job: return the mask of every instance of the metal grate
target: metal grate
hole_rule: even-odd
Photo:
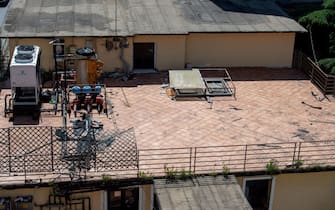
[[[91,142],[85,139],[79,139],[72,128],[67,129],[68,140],[64,142],[56,136],[56,128],[48,127],[14,127],[16,128],[0,129],[0,175],[11,173],[13,174],[50,172],[59,173],[67,173],[84,169],[95,171],[129,170],[130,169],[137,170],[138,163],[136,142],[134,129],[130,129],[123,131],[101,131],[93,134],[95,140]]]

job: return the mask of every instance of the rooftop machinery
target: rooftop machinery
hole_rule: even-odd
[[[15,47],[13,55],[11,60],[10,67],[10,81],[12,96],[11,101],[11,105],[13,112],[13,124],[22,124],[22,121],[18,123],[17,118],[20,116],[30,116],[30,124],[38,124],[40,112],[40,99],[41,87],[40,64],[40,58],[41,50],[39,46],[33,45],[20,45]]]

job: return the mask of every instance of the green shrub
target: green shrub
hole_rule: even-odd
[[[266,165],[266,172],[269,174],[276,174],[280,173],[279,164],[278,166],[278,161],[274,159],[271,159]]]
[[[180,179],[184,180],[192,177],[193,176],[192,172],[188,170],[182,169],[179,174]]]
[[[295,160],[293,164],[293,167],[297,169],[301,168],[301,167],[304,163],[304,161],[302,160],[297,159],[299,160]]]
[[[153,175],[152,174],[148,172],[140,171],[139,174],[139,178],[145,180],[153,180]]]
[[[308,167],[304,168],[304,171],[309,172],[318,172],[323,170],[324,168],[324,167],[318,164],[314,165],[306,166]]]
[[[164,169],[166,176],[167,179],[176,179],[178,174],[178,170],[173,168],[174,167],[168,167],[166,163],[164,166]]]
[[[319,64],[322,69],[323,69],[325,73],[330,74],[335,74],[335,58],[327,58],[319,60]]]
[[[223,176],[227,178],[230,172],[230,168],[226,165],[224,163],[222,168],[223,170]]]
[[[111,182],[113,180],[111,176],[109,175],[103,174],[102,177],[102,182],[103,184],[107,184]]]

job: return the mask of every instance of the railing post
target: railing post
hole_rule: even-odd
[[[300,160],[300,158],[301,146],[302,142],[299,142],[298,151],[297,160]]]
[[[244,161],[244,165],[243,170],[245,173],[246,169],[247,155],[248,149],[248,145],[245,145],[245,150]]]
[[[8,164],[9,170],[9,175],[11,172],[11,148],[10,133],[10,128],[7,129],[8,144],[8,159],[9,157],[8,162],[9,160]]]
[[[50,147],[51,151],[51,169],[53,173],[54,170],[54,157],[53,142],[53,127],[51,127],[50,130],[50,145],[51,149]]]
[[[26,164],[26,154],[24,154],[24,162],[23,160],[24,164],[24,171],[25,183],[27,181],[27,177]]]
[[[297,142],[295,142],[294,145],[294,149],[292,161],[292,165],[293,165],[295,161],[295,157],[297,145]]]
[[[190,147],[190,151],[189,164],[189,172],[191,172],[192,166],[192,147]]]
[[[193,170],[194,175],[196,172],[196,166],[197,152],[197,147],[195,147],[194,150],[194,157]]]
[[[140,150],[136,150],[137,152],[136,156],[137,154],[137,176],[139,179],[140,175],[140,169],[139,160],[140,154]]]

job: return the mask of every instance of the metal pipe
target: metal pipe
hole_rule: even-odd
[[[5,97],[5,102],[4,113],[4,117],[6,117],[7,113],[9,113],[8,109],[9,111],[9,108],[7,108],[7,99],[10,95],[11,97],[11,94],[6,94]],[[10,106],[10,103],[9,104]]]

